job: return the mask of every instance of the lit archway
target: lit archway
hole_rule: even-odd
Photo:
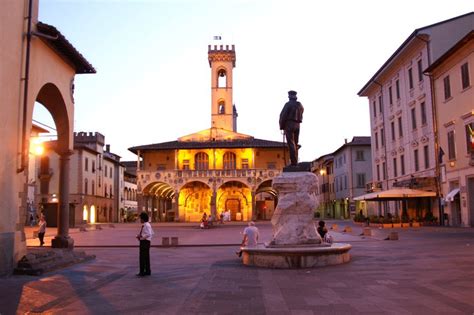
[[[172,209],[172,201],[175,196],[175,192],[173,188],[168,184],[163,182],[153,182],[146,186],[143,191],[143,196],[146,210],[149,214],[152,221],[172,221],[175,215]]]
[[[217,191],[216,202],[217,213],[219,214],[223,211],[229,210],[231,215],[231,220],[244,221],[248,221],[252,219],[252,198],[251,189],[246,185],[241,182],[237,181],[229,181],[220,186]]]
[[[184,220],[188,222],[199,222],[204,214],[210,215],[211,211],[211,207],[212,189],[206,184],[202,182],[198,181],[194,181],[186,184],[180,189],[179,198],[179,210],[180,214],[184,212]]]
[[[256,210],[255,216],[257,220],[270,220],[272,216],[278,200],[278,194],[276,190],[272,188],[272,180],[266,180],[259,185],[256,190],[255,195],[255,212]]]

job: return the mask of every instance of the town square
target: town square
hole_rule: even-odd
[[[474,310],[474,94],[474,13],[468,4],[458,0],[448,3],[403,0],[388,10],[369,1],[323,3],[307,1],[150,1],[6,0],[0,3],[0,116],[3,139],[0,156],[0,314],[101,314],[105,313],[208,314],[472,314]]]

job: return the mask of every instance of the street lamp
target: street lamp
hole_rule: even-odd
[[[326,214],[327,211],[326,206],[326,193],[324,180],[324,176],[326,172],[324,168],[321,168],[320,171],[320,175],[322,176],[322,180],[321,191],[323,195],[323,210]],[[325,217],[325,215],[322,216]]]

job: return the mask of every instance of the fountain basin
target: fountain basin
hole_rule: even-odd
[[[267,247],[263,245],[259,245],[256,247],[242,247],[243,264],[245,265],[269,268],[286,269],[310,268],[341,264],[350,262],[350,257],[349,250],[353,247],[349,244],[343,243],[324,244],[308,246]]]

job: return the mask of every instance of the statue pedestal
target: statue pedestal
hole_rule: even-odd
[[[271,221],[273,226],[273,238],[268,244],[255,247],[242,247],[243,259],[243,264],[268,268],[309,268],[346,263],[350,261],[350,254],[348,253],[351,248],[350,244],[335,243],[331,244],[323,243],[313,220],[314,210],[317,205],[316,195],[317,179],[312,172],[285,172],[280,176],[276,177],[273,181],[273,187],[279,192],[279,200]]]
[[[321,240],[313,221],[314,211],[316,204],[316,198],[317,178],[312,172],[285,172],[273,180],[273,188],[278,191],[279,195],[278,203],[271,220],[273,227],[273,238],[267,247],[292,246],[315,244],[320,244]]]

